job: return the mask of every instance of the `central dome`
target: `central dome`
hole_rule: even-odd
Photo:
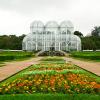
[[[71,21],[63,21],[62,23],[61,21],[60,27],[62,27],[73,28],[74,27]]]
[[[49,27],[52,28],[57,28],[59,26],[57,22],[55,21],[49,21],[48,23],[47,21],[46,27],[49,28]]]
[[[44,26],[44,24],[40,21],[35,21],[31,23],[30,27],[37,28],[43,28]]]

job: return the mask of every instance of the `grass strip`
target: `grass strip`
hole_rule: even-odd
[[[72,94],[74,95],[68,94],[35,94],[29,95],[31,94],[24,94],[16,95],[12,94],[14,95],[0,95],[0,100],[100,100],[100,95],[96,95],[84,94]]]

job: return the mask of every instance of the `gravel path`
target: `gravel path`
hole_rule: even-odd
[[[40,59],[43,57],[38,57],[36,58],[32,58],[28,60],[20,61],[6,62],[5,65],[6,66],[0,67],[0,81],[4,80],[5,79],[8,77],[9,77],[14,74],[28,67],[33,64],[38,64]]]
[[[70,62],[74,64],[79,66],[80,67],[93,73],[99,76],[100,76],[100,62],[94,62],[86,61],[78,60],[73,58],[65,57],[67,58],[63,58],[67,61],[65,62]]]

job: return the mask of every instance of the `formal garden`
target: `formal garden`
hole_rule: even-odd
[[[100,100],[100,16],[99,12],[100,8],[100,0],[77,0],[76,2],[71,0],[0,0],[0,19],[1,17],[0,24],[0,100]],[[66,18],[71,19],[66,21]],[[74,28],[73,22],[76,26]]]
[[[91,100],[95,99],[96,100],[100,100],[100,77],[93,74],[69,62],[65,63],[67,62],[62,58],[64,57],[45,57],[43,58],[42,58],[39,64],[36,64],[29,67],[16,74],[5,80],[0,83],[0,100],[34,100],[45,100],[43,99],[52,100],[50,99],[57,100],[82,100],[86,99],[87,100]]]

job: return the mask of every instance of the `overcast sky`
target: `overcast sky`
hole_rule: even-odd
[[[0,0],[0,35],[5,34],[9,35],[10,34],[14,34],[19,35],[24,34],[28,34],[30,31],[29,27],[31,22],[35,20],[40,20],[44,22],[45,23],[50,20],[54,20],[58,22],[59,23],[64,20],[70,20],[74,24],[75,30],[81,31],[84,35],[90,33],[94,26],[99,26],[100,24],[100,0]]]

